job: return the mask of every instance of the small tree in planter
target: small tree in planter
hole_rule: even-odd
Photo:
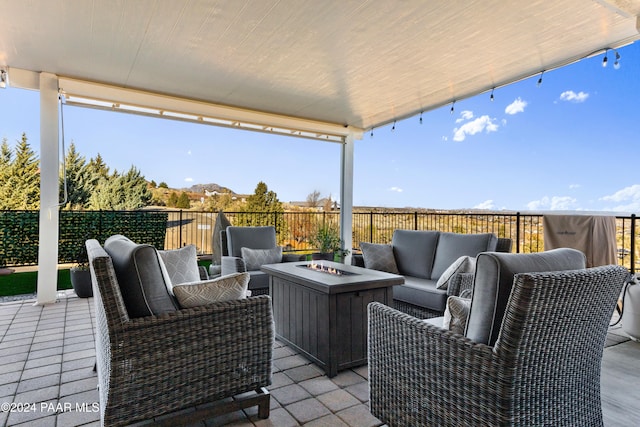
[[[317,260],[326,260],[333,261],[336,253],[339,253],[341,259],[348,254],[348,250],[342,250],[343,243],[340,237],[338,228],[329,224],[319,224],[311,236],[309,240],[312,245],[320,251],[312,254],[312,259]]]
[[[81,298],[93,297],[91,278],[86,247],[83,242],[76,257],[77,264],[70,269],[70,280],[75,293]]]

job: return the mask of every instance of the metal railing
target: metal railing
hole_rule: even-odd
[[[513,242],[512,251],[518,253],[531,253],[544,251],[543,214],[512,213],[441,212],[421,211],[371,211],[367,212],[353,212],[352,248],[358,249],[361,242],[390,243],[394,229],[433,230],[461,233],[479,233],[490,232],[499,237],[510,238]],[[278,230],[278,242],[289,251],[310,251],[314,249],[307,241],[317,223],[331,223],[339,227],[339,212],[295,212],[271,213],[224,212],[234,226],[242,216],[259,215],[266,219],[262,225],[274,225]],[[190,244],[195,244],[200,254],[210,254],[212,233],[217,213],[185,211],[169,211],[165,249],[171,249]],[[637,238],[636,216],[616,216],[616,241],[618,250],[619,264],[625,266],[635,273],[638,251],[636,246]]]

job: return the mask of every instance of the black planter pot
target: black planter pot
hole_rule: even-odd
[[[90,270],[72,268],[70,271],[70,278],[72,286],[76,294],[81,298],[87,298],[93,296],[91,279]]]
[[[312,260],[318,260],[333,261],[334,259],[334,255],[333,251],[328,253],[312,253],[311,256]]]

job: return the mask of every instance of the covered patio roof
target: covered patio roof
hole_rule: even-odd
[[[41,160],[40,271],[38,287],[40,303],[55,299],[55,287],[42,294],[40,278],[55,276],[57,244],[58,157],[58,90],[64,91],[67,102],[133,113],[332,141],[342,144],[341,202],[343,235],[350,236],[353,182],[353,143],[367,129],[381,126],[607,51],[614,62],[616,49],[640,38],[640,0],[604,0],[518,1],[488,0],[443,1],[368,1],[265,0],[257,1],[171,0],[104,1],[62,0],[2,1],[0,2],[0,70],[7,72],[1,84],[40,90],[41,108]]]
[[[226,111],[224,119],[243,110],[268,113],[263,121],[277,122],[277,116],[362,129],[376,127],[460,100],[622,45],[638,39],[640,0],[542,0],[507,2],[500,0],[430,1],[350,1],[280,0],[244,1],[144,0],[124,2],[69,0],[3,1],[0,17],[0,67],[14,68],[49,73],[62,77],[235,108]],[[95,97],[106,97],[96,85]],[[113,105],[120,99],[104,99]]]

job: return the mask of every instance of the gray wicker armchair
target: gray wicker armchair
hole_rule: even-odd
[[[114,426],[125,425],[141,420],[147,420],[187,408],[203,405],[199,411],[182,413],[179,422],[184,423],[255,405],[259,407],[258,416],[264,419],[269,416],[269,394],[265,387],[271,383],[271,365],[274,331],[270,297],[265,296],[215,303],[204,306],[144,317],[130,318],[124,303],[111,259],[96,240],[88,240],[87,245],[92,277],[96,312],[96,353],[102,425]],[[251,391],[246,398],[230,400],[224,398]]]
[[[466,337],[442,329],[378,303],[369,305],[369,363],[370,402],[372,414],[391,426],[419,426],[504,425],[603,426],[600,393],[600,368],[607,327],[628,271],[621,266],[605,266],[596,268],[546,273],[524,273],[516,275],[498,337],[494,345],[479,344]]]

